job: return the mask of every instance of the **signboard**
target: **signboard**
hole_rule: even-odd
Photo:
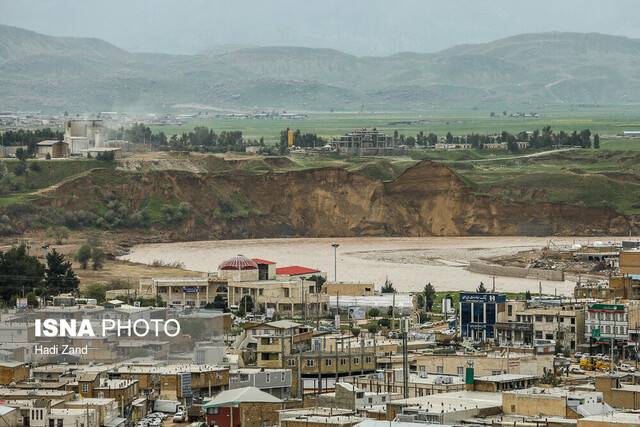
[[[589,305],[589,311],[594,312],[624,312],[625,310],[625,306],[621,304],[605,304],[598,303],[594,304]]]
[[[181,383],[181,391],[183,396],[188,397],[192,396],[192,392],[191,373],[189,372],[185,372],[178,374],[180,375]]]
[[[28,307],[28,302],[27,298],[17,298],[16,301],[16,308],[19,309],[24,309]]]
[[[361,320],[365,319],[366,315],[366,313],[364,307],[350,307],[349,310],[349,315],[351,319],[356,320]]]
[[[340,315],[336,313],[334,321],[336,330],[339,330],[340,328],[341,322]]]
[[[265,312],[266,317],[270,319],[273,318],[273,317],[275,313],[275,308],[270,307],[272,308],[266,308],[266,314]]]
[[[592,328],[592,332],[591,336],[594,338],[599,338],[601,336],[600,329],[599,327],[595,327],[597,328]]]
[[[490,293],[460,293],[460,302],[467,303],[474,303],[476,302],[481,303],[502,303],[506,301],[506,297],[505,295]]]
[[[183,287],[183,293],[199,293],[199,287]]]

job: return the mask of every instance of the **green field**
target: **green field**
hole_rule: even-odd
[[[288,128],[299,129],[303,132],[312,132],[328,138],[362,127],[375,127],[391,134],[396,130],[405,136],[414,135],[420,131],[427,133],[432,132],[442,137],[448,132],[457,135],[472,133],[493,134],[505,130],[512,133],[540,129],[548,125],[555,130],[573,131],[588,128],[602,136],[615,135],[625,130],[640,129],[640,108],[616,107],[577,107],[572,110],[552,110],[540,112],[538,118],[520,118],[503,116],[501,112],[495,117],[490,117],[490,111],[463,110],[435,113],[383,113],[379,114],[367,113],[309,113],[307,118],[302,120],[286,120],[234,119],[207,117],[201,117],[190,120],[182,126],[169,125],[163,126],[151,126],[154,132],[162,131],[169,135],[187,132],[197,126],[205,126],[218,132],[225,130],[242,130],[246,137],[254,139],[264,137],[266,142],[274,142],[278,140],[280,130]]]

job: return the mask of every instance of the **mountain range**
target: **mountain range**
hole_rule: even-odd
[[[175,55],[128,52],[99,39],[54,37],[0,24],[0,110],[83,111],[165,111],[179,104],[198,104],[220,109],[295,109],[309,111],[378,111],[427,110],[441,108],[494,108],[521,107],[526,110],[552,105],[591,104],[632,104],[640,102],[640,40],[594,33],[539,33],[514,36],[487,43],[457,46],[435,53],[400,53],[383,57],[359,57],[335,50],[297,47],[262,47],[230,46],[213,47],[197,55]]]

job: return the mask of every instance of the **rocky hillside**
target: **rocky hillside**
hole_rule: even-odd
[[[482,44],[459,46],[432,54],[404,53],[383,57],[360,57],[329,49],[315,49],[296,47],[231,47],[209,51],[198,55],[169,55],[130,53],[98,39],[52,37],[21,29],[0,25],[0,104],[6,109],[42,109],[75,111],[164,110],[176,104],[199,104],[222,108],[292,108],[312,110],[367,110],[408,110],[453,107],[537,107],[556,104],[626,104],[640,102],[640,78],[637,71],[640,65],[640,40],[598,34],[560,33],[526,34]]]
[[[253,238],[299,236],[318,237],[341,236],[421,236],[496,235],[627,235],[631,229],[635,233],[639,232],[638,222],[608,209],[588,208],[563,204],[506,202],[491,197],[474,194],[461,179],[446,166],[424,160],[391,181],[380,181],[357,172],[350,172],[340,168],[326,168],[276,173],[251,173],[235,170],[220,174],[170,170],[151,170],[143,172],[96,170],[63,183],[40,197],[34,204],[39,207],[24,218],[46,211],[51,219],[70,212],[88,218],[97,218],[101,227],[148,229],[148,235],[157,235],[167,239]]]

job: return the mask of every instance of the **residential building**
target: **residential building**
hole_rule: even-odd
[[[5,362],[0,362],[0,385],[9,385],[9,384],[27,380],[29,377],[29,367],[26,363],[22,362],[7,361]]]
[[[636,249],[631,250],[627,250],[621,251],[619,257],[620,273],[623,275],[640,275],[640,250]]]
[[[601,404],[603,400],[603,393],[595,391],[591,392],[585,391],[573,391],[562,388],[546,388],[533,387],[525,389],[508,391],[502,392],[502,399],[503,411],[505,415],[542,416],[550,417],[579,418],[580,416],[577,410],[578,406],[587,404]]]
[[[448,392],[459,391],[465,391],[464,377],[452,375],[444,375],[430,374],[425,371],[418,373],[414,373],[410,372],[408,376],[408,383],[409,397],[417,397]],[[404,386],[402,372],[401,368],[363,375],[346,377],[342,381],[352,384],[366,392],[383,393],[398,395],[402,395]]]
[[[283,400],[287,400],[291,398],[292,377],[292,371],[289,369],[272,369],[250,368],[243,368],[230,371],[229,378],[229,390],[247,387],[255,387],[276,397]]]
[[[325,282],[322,287],[322,293],[332,296],[370,296],[375,295],[375,287],[373,283],[344,282]]]
[[[481,377],[490,375],[509,374],[531,375],[542,377],[546,370],[552,370],[554,355],[548,354],[537,354],[518,353],[506,350],[487,353],[463,354],[465,353],[421,354],[415,357],[418,374],[425,372],[429,374],[452,375],[464,376],[468,363],[473,363],[474,376]]]
[[[278,421],[278,413],[283,407],[283,401],[280,399],[255,387],[245,387],[221,392],[202,406],[207,424],[211,426],[226,427],[261,427],[265,425],[277,425]]]
[[[462,391],[394,400],[387,404],[387,420],[394,420],[397,416],[401,421],[410,422],[420,420],[433,424],[459,424],[465,419],[499,414],[502,409],[502,401],[500,393],[494,393],[470,391]]]
[[[587,307],[587,311],[585,321],[585,348],[589,348],[591,354],[607,351],[610,351],[612,343],[615,348],[622,347],[629,341],[629,315],[627,309],[627,305],[621,304],[591,303]]]

